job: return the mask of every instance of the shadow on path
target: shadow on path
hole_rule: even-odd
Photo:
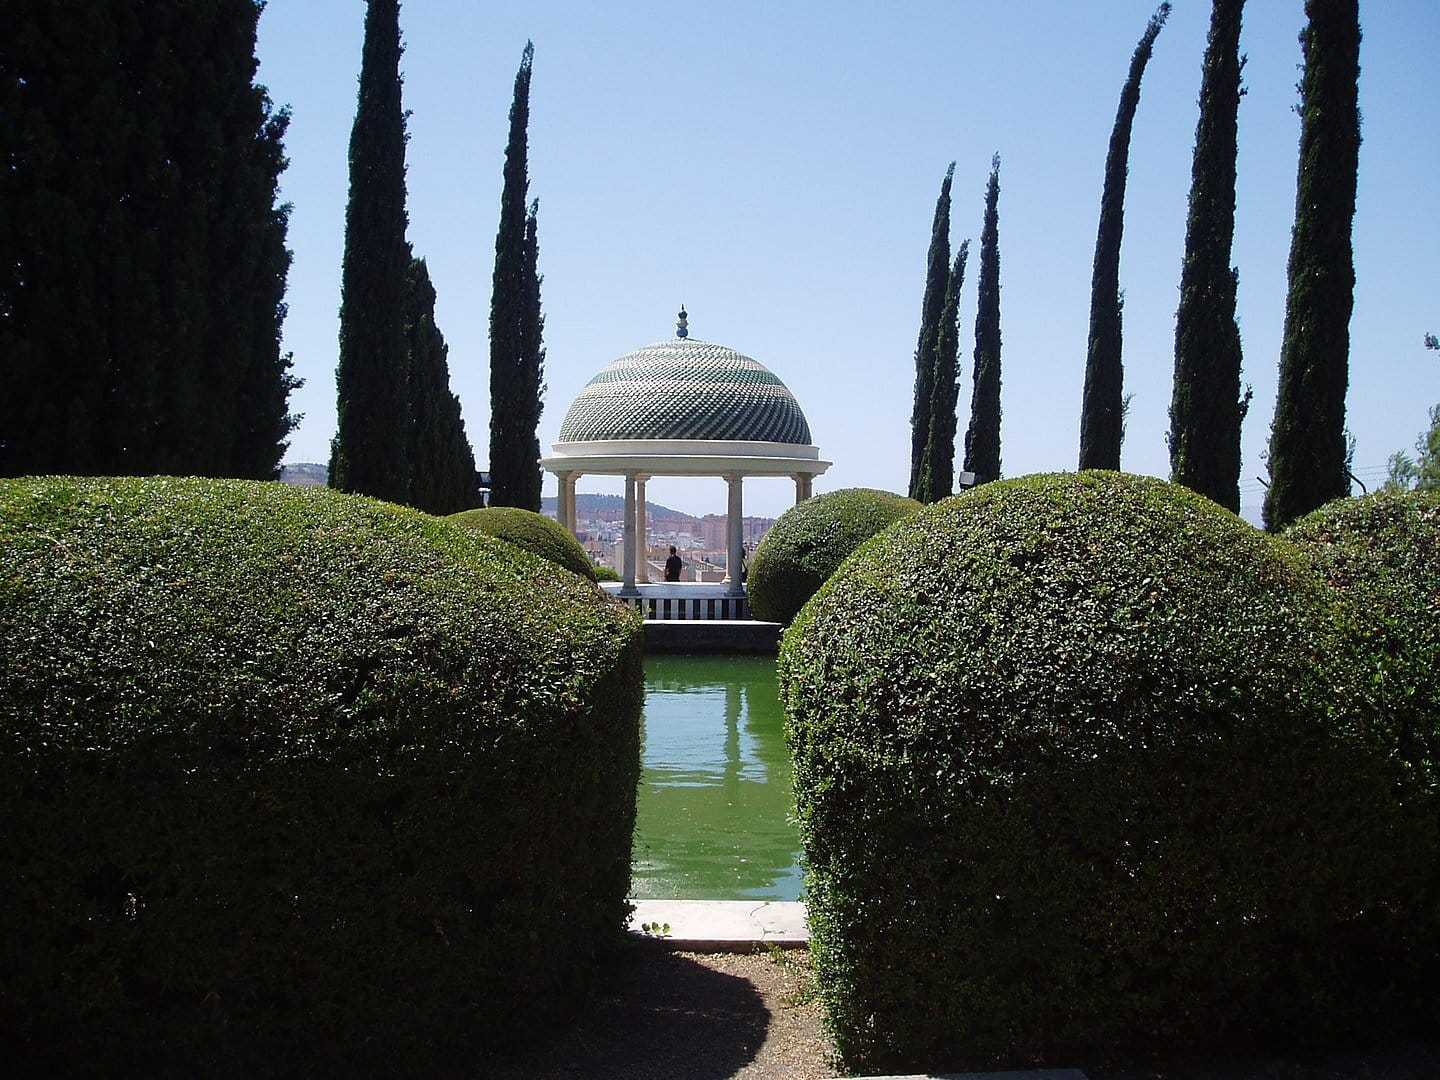
[[[656,948],[635,946],[622,951],[600,974],[593,1004],[559,1032],[555,1041],[540,1040],[532,1052],[517,1058],[495,1074],[504,1080],[564,1078],[626,1078],[630,1080],[719,1080],[730,1077],[754,1059],[766,1037],[771,1015],[753,986],[744,979],[705,968],[694,961]]]

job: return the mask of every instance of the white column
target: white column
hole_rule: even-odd
[[[635,479],[636,495],[636,532],[638,549],[637,582],[648,583],[648,525],[646,517],[646,501],[645,486],[649,476],[637,475]]]
[[[558,487],[556,508],[558,523],[573,535],[575,531],[575,525],[572,513],[572,499],[574,487],[574,474],[569,472],[557,472]]]
[[[812,475],[807,473],[796,473],[794,477],[796,488],[796,505],[812,497]]]
[[[729,489],[727,517],[728,544],[726,581],[729,585],[728,594],[737,596],[745,594],[745,588],[741,574],[741,566],[743,558],[743,507],[742,490],[743,476],[729,474],[726,478]]]
[[[567,489],[566,513],[568,522],[572,533],[576,532],[578,524],[578,517],[576,507],[576,486],[581,474],[571,472]]]
[[[627,473],[625,479],[625,499],[623,539],[624,546],[622,595],[638,595],[636,584],[636,478],[634,473]]]

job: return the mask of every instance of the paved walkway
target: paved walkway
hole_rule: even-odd
[[[629,926],[632,932],[651,937],[676,950],[697,952],[745,950],[764,943],[793,948],[809,942],[803,903],[771,901],[639,900],[632,900],[635,907]]]

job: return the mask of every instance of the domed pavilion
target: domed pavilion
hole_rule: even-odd
[[[645,544],[645,483],[653,476],[722,476],[728,484],[727,538],[728,596],[744,596],[744,585],[734,570],[743,558],[743,482],[748,477],[792,477],[797,502],[810,498],[813,478],[824,473],[831,463],[820,459],[805,416],[790,389],[764,365],[732,349],[689,337],[686,312],[681,308],[676,336],[623,355],[594,376],[570,405],[551,455],[540,463],[559,480],[558,520],[574,533],[576,483],[583,475],[619,475],[625,478],[624,562],[622,596],[637,596],[647,576],[644,562],[636,557]]]

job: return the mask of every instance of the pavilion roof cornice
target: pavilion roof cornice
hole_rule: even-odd
[[[678,453],[603,453],[599,454],[568,454],[542,459],[540,465],[554,473],[566,472],[588,475],[705,476],[817,476],[826,472],[832,463],[812,456],[682,454]]]

